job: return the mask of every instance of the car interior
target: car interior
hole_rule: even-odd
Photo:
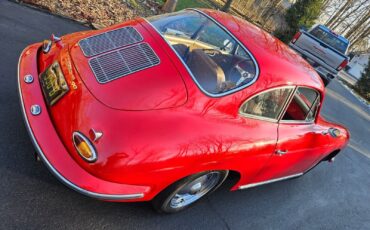
[[[226,52],[215,48],[198,41],[194,41],[190,44],[184,43],[177,43],[176,39],[172,40],[170,36],[166,36],[167,39],[171,44],[177,53],[187,65],[196,79],[197,83],[206,91],[212,93],[221,93],[234,88],[242,84],[249,79],[253,78],[255,74],[255,69],[254,64],[250,57]]]

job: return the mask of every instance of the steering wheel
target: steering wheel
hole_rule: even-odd
[[[250,61],[248,60],[241,60],[237,62],[236,62],[232,68],[230,70],[228,76],[230,76],[230,78],[233,78],[235,76],[240,76],[238,80],[234,79],[229,79],[232,81],[234,81],[236,86],[237,86],[241,85],[244,81],[248,79],[252,79],[254,76],[249,72],[243,68],[241,66],[242,63]]]

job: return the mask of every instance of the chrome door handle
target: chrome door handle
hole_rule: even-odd
[[[280,156],[285,154],[289,151],[285,150],[276,150],[276,152],[275,153]]]

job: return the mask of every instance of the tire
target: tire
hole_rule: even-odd
[[[182,179],[174,183],[158,194],[152,201],[153,206],[158,212],[163,213],[174,213],[179,212],[191,206],[204,197],[208,194],[216,190],[224,181],[227,177],[229,171],[208,171],[196,174],[195,174]]]

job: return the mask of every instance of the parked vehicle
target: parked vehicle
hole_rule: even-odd
[[[332,79],[336,77],[339,71],[347,66],[349,59],[346,54],[350,43],[347,39],[340,35],[336,34],[328,28],[322,25],[316,25],[306,32],[303,28],[298,32],[297,32],[289,44],[289,46],[295,50],[311,64],[323,79],[325,85],[329,84]]]
[[[348,144],[349,134],[345,127],[325,121],[319,114],[324,96],[324,86],[320,78],[310,65],[287,46],[269,34],[245,21],[219,11],[191,9],[144,19],[138,19],[100,30],[79,32],[28,46],[20,56],[18,71],[18,86],[25,123],[39,156],[53,174],[67,186],[85,195],[107,201],[152,201],[155,208],[162,212],[171,213],[183,210],[220,186],[230,173],[239,174],[239,179],[231,190],[242,189],[290,178],[299,177],[322,161],[330,161]]]

